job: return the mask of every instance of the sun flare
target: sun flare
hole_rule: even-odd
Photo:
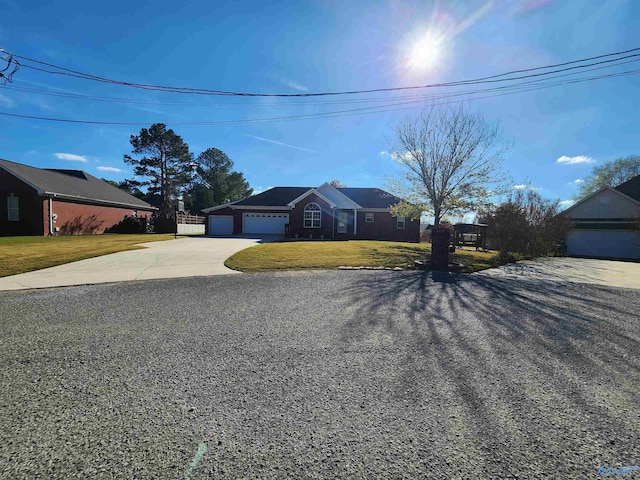
[[[432,35],[427,35],[415,43],[409,55],[408,63],[408,67],[415,69],[429,68],[437,63],[440,57],[441,50],[440,45],[440,40]]]

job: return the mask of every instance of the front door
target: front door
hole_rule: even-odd
[[[347,233],[348,219],[348,213],[343,211],[339,211],[338,213],[337,222],[337,233]]]

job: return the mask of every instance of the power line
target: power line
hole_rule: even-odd
[[[290,121],[309,119],[342,117],[369,114],[390,112],[416,108],[416,103],[422,103],[426,99],[421,99],[385,105],[337,111],[277,117],[269,117],[254,119],[246,119],[192,122],[163,122],[175,125],[209,125]],[[466,100],[476,100],[544,89],[556,86],[604,79],[639,74],[640,70],[628,71],[596,76],[591,78],[573,79],[544,83],[539,80],[527,82],[517,85],[506,86],[472,92],[445,95],[440,98],[432,97],[431,101],[443,101],[450,104],[450,98],[463,95],[470,95],[474,93],[491,93],[487,95]],[[67,119],[13,114],[6,112],[0,112],[0,115],[9,117],[75,124],[132,126],[147,125],[149,122],[115,122]],[[464,100],[453,100],[454,103],[464,101]]]
[[[60,71],[49,70],[22,63],[23,67],[49,74],[62,75],[105,83],[126,86],[141,89],[174,93],[202,95],[232,96],[245,97],[299,97],[297,98],[327,96],[350,95],[412,90],[441,87],[447,87],[502,82],[540,77],[572,70],[613,63],[630,58],[640,57],[640,53],[625,55],[640,50],[640,47],[562,63],[517,70],[490,76],[466,80],[416,86],[382,88],[362,90],[310,93],[282,94],[241,92],[184,87],[177,87],[129,82],[116,80],[85,73],[20,55],[7,53],[11,56],[59,70]],[[551,69],[557,69],[539,73],[528,73]],[[609,57],[619,57],[606,60],[601,59]],[[588,64],[583,64],[594,60],[599,61]],[[527,72],[527,75],[512,76]]]
[[[214,107],[253,107],[258,106],[262,107],[285,106],[333,105],[340,104],[386,102],[393,100],[424,99],[441,99],[450,96],[466,95],[478,92],[484,92],[489,90],[475,90],[459,92],[452,92],[448,94],[430,94],[391,96],[372,98],[343,99],[309,102],[284,102],[280,101],[272,103],[260,102],[256,104],[238,103],[239,102],[227,103],[177,102],[153,101],[142,100],[131,98],[97,96],[61,91],[54,91],[31,88],[19,87],[14,85],[7,87],[9,91],[13,90],[22,92],[37,93],[50,96],[83,100],[138,105],[154,105],[159,106],[166,105]],[[581,75],[585,73],[608,68],[612,66],[607,64],[575,72],[566,73],[539,78],[496,88],[503,89],[577,75]],[[619,62],[613,66],[618,66],[640,61],[640,58],[635,58]]]

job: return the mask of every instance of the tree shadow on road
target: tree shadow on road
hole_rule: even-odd
[[[536,460],[553,464],[558,473],[569,467],[560,461],[563,454],[597,463],[597,458],[625,459],[625,452],[638,451],[633,441],[640,426],[640,417],[630,413],[639,411],[640,364],[637,353],[640,349],[638,315],[640,299],[626,291],[590,285],[466,276],[434,272],[393,275],[363,275],[345,294],[356,310],[342,327],[342,341],[349,344],[369,344],[382,333],[392,338],[393,347],[403,353],[398,375],[394,380],[397,395],[418,402],[443,402],[447,407],[441,414],[462,417],[470,435],[476,439],[476,446],[487,458],[500,454],[516,456],[528,462],[545,451],[544,457]]]

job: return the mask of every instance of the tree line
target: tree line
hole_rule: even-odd
[[[184,200],[185,208],[193,213],[199,213],[202,209],[242,199],[252,195],[253,190],[241,172],[233,170],[234,165],[231,159],[222,151],[216,148],[209,148],[196,156],[191,152],[187,143],[171,129],[167,129],[165,124],[157,123],[148,128],[142,128],[138,135],[131,135],[130,140],[133,153],[124,155],[124,162],[134,167],[134,178],[110,183],[147,202],[159,209],[158,216],[166,219],[173,218],[177,199]]]

